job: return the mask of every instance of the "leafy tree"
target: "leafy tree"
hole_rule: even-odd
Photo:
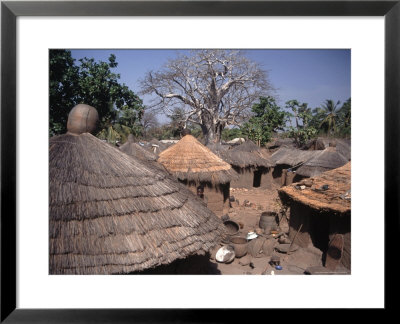
[[[170,126],[171,130],[171,133],[172,137],[177,138],[179,137],[181,133],[187,126],[185,119],[185,115],[184,110],[183,108],[173,108],[175,109],[171,113],[167,115],[171,120]]]
[[[160,109],[169,114],[174,107],[181,107],[184,113],[184,123],[190,122],[200,125],[204,136],[206,144],[210,142],[219,142],[222,130],[228,125],[238,125],[248,117],[251,105],[264,93],[268,93],[271,89],[266,73],[260,68],[258,64],[249,60],[240,51],[214,50],[193,50],[189,56],[181,55],[170,61],[158,72],[150,71],[142,81],[142,89],[144,94],[154,94],[156,97],[153,108]]]
[[[62,133],[66,132],[66,123],[69,112],[75,104],[84,103],[92,106],[96,108],[99,114],[100,121],[99,126],[100,131],[99,136],[103,138],[109,138],[111,142],[115,141],[115,132],[122,132],[119,137],[123,137],[128,127],[132,134],[140,130],[140,121],[144,109],[142,101],[138,96],[125,85],[118,82],[120,75],[111,71],[118,66],[115,55],[111,54],[107,62],[100,61],[98,62],[91,58],[84,58],[79,60],[79,65],[76,65],[70,51],[66,50],[50,50],[50,135]],[[109,129],[113,127],[113,132]]]
[[[75,64],[70,51],[62,50],[51,50],[49,54],[50,73],[49,88],[50,113],[49,115],[50,121],[49,133],[51,137],[56,134],[65,133],[66,129],[68,114],[75,104],[77,93],[78,68]]]
[[[298,146],[304,145],[307,141],[316,136],[317,130],[314,126],[310,125],[313,117],[312,112],[307,103],[300,103],[296,100],[290,100],[286,102],[286,108],[291,110],[294,113],[290,113],[290,117],[295,118],[296,127],[290,126],[288,133],[289,137],[293,138]]]
[[[251,139],[262,145],[270,141],[272,137],[273,133],[277,133],[279,130],[283,130],[287,120],[288,114],[279,107],[276,103],[275,99],[270,96],[265,97],[260,97],[260,102],[253,105],[251,110],[253,114],[249,121],[243,124],[241,128],[242,133],[247,135]]]
[[[340,100],[335,104],[333,100],[326,100],[324,104],[321,105],[322,110],[323,108],[324,118],[319,126],[322,127],[326,126],[327,128],[327,134],[329,135],[333,135],[336,131],[336,124],[338,117],[338,113],[337,109],[339,104],[340,104]]]
[[[318,133],[327,133],[327,125],[322,123],[325,117],[325,114],[323,109],[319,107],[317,107],[312,110],[312,117],[310,121],[309,125],[317,129]]]
[[[229,141],[235,138],[239,138],[244,136],[240,128],[225,128],[222,132],[221,136],[222,140],[227,141]]]
[[[337,117],[338,115],[338,120],[337,125],[339,129],[340,134],[343,135],[347,136],[351,134],[351,98],[349,98],[342,106],[338,112]]]

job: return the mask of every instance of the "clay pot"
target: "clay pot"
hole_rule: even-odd
[[[235,255],[238,258],[242,257],[247,254],[247,247],[248,243],[246,239],[247,238],[237,236],[235,237],[231,237],[230,242],[233,247],[234,247]]]

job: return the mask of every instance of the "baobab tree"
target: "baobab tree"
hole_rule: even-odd
[[[152,105],[152,109],[161,110],[168,114],[172,113],[173,109],[179,107],[184,111],[183,118],[184,123],[192,122],[201,126],[206,143],[211,143],[220,141],[222,130],[229,125],[238,125],[249,117],[252,104],[262,96],[268,95],[272,89],[267,77],[267,73],[255,62],[250,61],[241,51],[223,50],[192,50],[189,55],[180,55],[175,59],[168,61],[159,72],[149,71],[141,82],[142,93],[155,95]]]

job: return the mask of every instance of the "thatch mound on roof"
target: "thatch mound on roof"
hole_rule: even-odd
[[[142,146],[138,144],[133,141],[133,137],[129,136],[127,141],[121,146],[120,145],[120,150],[129,155],[134,156],[142,160],[147,161],[156,161],[157,159],[156,155],[149,151],[143,148]]]
[[[329,147],[324,150],[320,151],[312,151],[316,153],[312,158],[303,163],[295,172],[299,175],[309,177],[317,176],[323,172],[334,169],[340,167],[344,165],[348,162],[348,159],[338,152],[337,152],[335,147]]]
[[[50,258],[49,270],[51,274],[104,274],[127,273],[151,268],[196,254],[203,254],[219,243],[224,227],[220,220],[209,210],[203,202],[178,183],[165,174],[145,165],[138,159],[131,157],[108,145],[88,133],[78,135],[68,134],[50,138],[49,160]]]
[[[285,199],[287,197],[295,201],[303,204],[320,211],[325,211],[343,213],[350,212],[351,206],[350,199],[344,199],[350,197],[351,181],[351,162],[348,162],[347,164],[339,168],[322,173],[319,177],[312,178],[313,183],[313,187],[306,187],[304,190],[296,189],[297,183],[279,189],[279,195]],[[329,189],[327,190],[319,190],[323,185],[328,185]]]
[[[166,169],[179,180],[184,180],[198,182],[210,182],[214,184],[225,184],[237,178],[237,174],[228,163],[213,153],[210,149],[203,145],[195,138],[191,135],[185,135],[179,142],[160,153],[158,160],[159,163],[163,164]]]
[[[263,156],[260,148],[255,144],[249,140],[242,144],[221,152],[221,156],[224,160],[232,165],[242,168],[249,167],[264,167],[268,168],[274,166],[271,162]]]
[[[311,158],[316,155],[317,151],[308,151],[290,148],[283,147],[279,149],[279,150],[272,154],[270,158],[271,162],[276,164],[277,165],[288,165],[293,167],[299,165],[303,163]]]

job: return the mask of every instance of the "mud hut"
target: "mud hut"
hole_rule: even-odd
[[[106,144],[89,133],[94,130],[97,112],[94,108],[86,105],[79,105],[70,112],[67,133],[63,135],[52,137],[49,143],[49,274],[117,274],[146,271],[184,259],[190,260],[191,256],[204,255],[219,242],[224,231],[223,223],[207,208],[205,204],[182,185],[167,175],[147,165],[137,158],[129,156],[118,149]]]
[[[158,160],[176,179],[188,186],[188,188],[201,197],[204,197],[208,207],[218,216],[222,216],[227,213],[229,206],[229,196],[230,182],[238,177],[230,165],[213,153],[210,149],[203,145],[195,138],[190,134],[183,137],[179,142],[160,153]]]
[[[296,171],[297,175],[303,177],[313,177],[318,175],[323,172],[337,168],[342,166],[346,164],[349,160],[344,156],[336,150],[336,147],[329,147],[321,151],[314,151],[315,155],[311,158],[303,163]]]
[[[231,182],[231,187],[238,188],[246,188],[248,189],[261,187],[262,188],[271,188],[272,184],[272,175],[271,168],[273,165],[263,154],[258,146],[249,140],[242,144],[231,148],[231,149],[220,152],[220,156],[227,162],[232,165],[233,169],[239,174],[239,178]]]
[[[271,155],[270,160],[275,166],[272,172],[272,176],[275,182],[281,185],[288,185],[301,179],[301,176],[297,176],[296,172],[296,168],[300,166],[307,161],[316,155],[318,151],[311,151],[282,147]]]
[[[339,237],[342,242],[342,246],[337,248],[336,259],[347,269],[351,269],[351,162],[348,162],[346,165],[323,173],[317,177],[308,179],[312,181],[312,187],[306,187],[303,190],[298,186],[301,182],[284,187],[279,190],[279,195],[284,205],[289,206],[289,227],[290,225],[289,236],[291,240],[295,237],[294,243],[302,247],[307,247],[311,245],[320,249],[325,255],[333,240]]]

